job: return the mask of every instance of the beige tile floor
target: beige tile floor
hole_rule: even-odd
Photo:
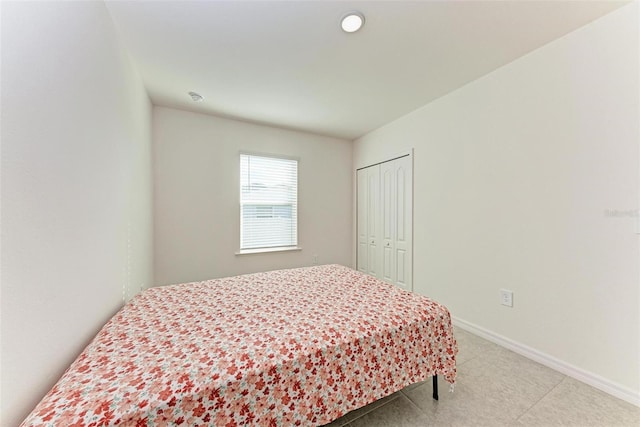
[[[347,414],[326,427],[379,427],[458,426],[633,426],[640,427],[640,408],[625,402],[456,327],[455,334],[459,346],[457,382],[454,393],[449,393],[449,385],[440,378],[439,402],[433,401],[431,381],[412,385],[390,396]]]

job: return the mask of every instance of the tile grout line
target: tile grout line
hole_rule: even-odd
[[[566,375],[563,375],[560,381],[555,385],[546,393],[541,397],[527,409],[519,416],[516,418],[515,422],[517,422],[525,415],[530,411],[548,395],[554,390],[568,378]]]
[[[424,411],[415,403],[413,401],[410,397],[404,394],[401,389],[401,392],[404,398],[410,402],[410,404],[418,410],[420,414],[424,415],[426,417],[430,416]]]
[[[398,398],[398,395],[391,397],[393,394],[388,397],[390,397],[387,401],[380,405],[368,411],[364,412],[356,417],[357,418],[350,419],[345,425],[341,426],[344,427],[354,421],[366,415],[379,409]],[[402,393],[402,389],[397,392]]]
[[[468,358],[462,362],[460,363],[457,362],[457,359],[456,362],[456,367],[464,364],[479,357],[479,354],[475,354],[475,355]]]

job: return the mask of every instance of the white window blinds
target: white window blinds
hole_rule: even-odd
[[[241,250],[297,246],[297,178],[298,160],[244,154],[240,154],[240,193],[241,215]]]

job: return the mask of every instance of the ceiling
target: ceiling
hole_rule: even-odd
[[[412,111],[621,6],[627,2],[602,1],[283,1],[107,1],[107,6],[154,104],[349,139],[354,139]],[[357,10],[365,14],[366,24],[358,33],[348,34],[340,29],[339,20],[347,11]],[[188,95],[189,90],[204,95],[204,101],[195,104]]]

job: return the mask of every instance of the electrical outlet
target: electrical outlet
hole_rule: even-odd
[[[509,290],[504,289],[500,289],[500,303],[505,306],[512,307],[513,307],[513,292]]]
[[[318,256],[319,255],[315,254],[313,256],[313,263],[314,265],[318,265]]]

